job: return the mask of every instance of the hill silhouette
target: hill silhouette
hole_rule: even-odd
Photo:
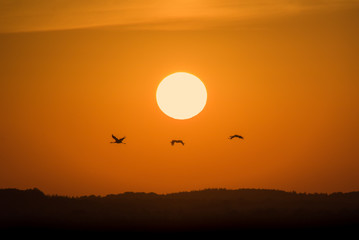
[[[218,189],[208,189],[197,191],[162,194],[136,192],[129,192],[104,196],[88,196],[76,197],[54,196],[46,195],[37,188],[28,190],[8,189],[0,189],[0,228],[4,230],[27,229],[105,231],[120,231],[167,232],[178,231],[182,232],[191,231],[229,231],[262,229],[267,230],[277,230],[292,229],[296,230],[313,229],[325,229],[351,230],[359,228],[359,192],[324,194],[311,194],[281,191],[277,190],[243,189],[234,190]]]

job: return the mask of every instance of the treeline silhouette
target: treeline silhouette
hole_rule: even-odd
[[[357,229],[359,225],[359,192],[324,194],[311,194],[281,191],[277,190],[245,189],[232,190],[220,189],[208,189],[196,191],[167,194],[143,193],[129,192],[104,196],[92,196],[72,197],[46,195],[37,188],[28,190],[8,189],[0,189],[0,229],[24,229],[85,230],[94,231],[98,230],[143,231],[221,231],[259,229]]]

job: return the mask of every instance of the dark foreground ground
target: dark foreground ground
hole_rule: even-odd
[[[359,231],[359,192],[326,194],[302,194],[273,190],[240,189],[236,190],[215,189],[159,195],[154,193],[126,193],[102,197],[98,196],[88,196],[72,198],[60,196],[49,196],[36,189],[27,190],[7,189],[0,189],[0,229],[8,231],[71,232],[102,233],[106,232],[119,233],[214,233],[255,233],[259,231],[266,232],[291,232],[290,234],[302,233],[309,231],[345,233]]]

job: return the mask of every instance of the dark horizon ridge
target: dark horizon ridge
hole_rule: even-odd
[[[80,195],[52,194],[48,194],[36,187],[31,188],[27,188],[23,189],[15,188],[0,188],[0,195],[2,191],[3,192],[40,192],[42,195],[52,197],[50,196],[62,197],[75,198],[79,198],[91,196],[100,197],[104,197],[116,195],[131,194],[145,194],[161,196],[166,196],[170,195],[183,194],[205,192],[234,192],[238,191],[240,192],[247,191],[249,192],[254,191],[286,193],[290,194],[305,195],[326,195],[328,196],[342,194],[353,194],[358,193],[359,195],[359,190],[355,191],[350,191],[342,192],[344,191],[326,192],[301,192],[293,190],[289,191],[279,189],[263,188],[237,188],[233,189],[227,188],[206,188],[194,190],[177,191],[165,193],[158,193],[150,191],[146,192],[142,191],[126,191],[117,193],[103,194],[88,194]]]
[[[339,193],[326,194],[322,193],[305,193],[287,192],[279,190],[257,189],[239,189],[235,190],[217,189],[207,189],[195,191],[166,194],[135,192],[128,192],[103,196],[91,196],[71,197],[52,195],[46,195],[37,188],[25,190],[13,189],[0,189],[0,229],[8,230],[20,229],[61,231],[65,230],[84,231],[167,232],[199,232],[252,230],[256,229],[267,230],[313,230],[356,230],[359,226],[359,192]]]

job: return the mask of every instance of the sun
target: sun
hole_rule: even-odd
[[[159,85],[157,89],[156,96],[157,102],[160,109],[167,115],[172,118],[182,120],[191,118],[195,116],[201,112],[205,106],[207,101],[207,91],[205,86],[201,80],[197,77],[189,73],[183,72],[176,72],[164,78]]]

